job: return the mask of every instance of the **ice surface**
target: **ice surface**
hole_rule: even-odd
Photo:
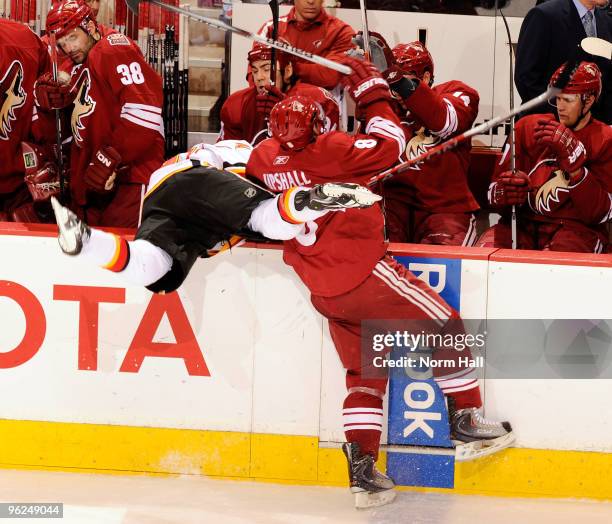
[[[504,498],[401,491],[393,504],[384,507],[358,511],[352,507],[352,497],[346,488],[285,485],[269,483],[220,480],[198,476],[158,477],[131,475],[104,475],[62,472],[0,469],[0,502],[61,502],[65,503],[63,520],[19,519],[18,522],[70,524],[126,524],[259,523],[274,524],[399,523],[422,524],[517,524],[612,523],[612,503],[564,499]]]

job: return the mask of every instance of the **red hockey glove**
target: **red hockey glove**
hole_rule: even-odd
[[[276,86],[265,85],[266,94],[256,94],[256,109],[257,113],[262,115],[267,118],[275,104],[279,102],[285,98],[285,94],[281,92]]]
[[[71,84],[54,81],[50,73],[45,73],[35,82],[34,89],[34,93],[36,102],[39,107],[44,110],[60,109],[70,105],[74,100],[76,93],[71,91]]]
[[[119,153],[112,146],[102,146],[95,154],[84,174],[84,182],[90,189],[96,192],[103,193],[109,192],[113,189],[115,180],[117,167],[121,160]]]
[[[561,123],[551,119],[539,119],[535,128],[534,137],[537,142],[546,146],[553,151],[556,156],[560,168],[569,174],[580,171],[586,159],[586,150],[582,142],[575,137],[571,130]]]
[[[345,56],[339,61],[352,69],[352,73],[348,75],[344,75],[341,79],[342,84],[349,89],[351,95],[357,104],[362,106],[366,106],[376,101],[383,100],[390,100],[391,96],[388,85],[377,68],[368,61],[362,61],[349,56]]]
[[[526,173],[519,171],[505,171],[500,176],[497,181],[492,184],[489,189],[489,201],[492,205],[499,206],[504,206],[521,205],[526,202],[531,186],[529,178]]]

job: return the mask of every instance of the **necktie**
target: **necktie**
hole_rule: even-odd
[[[582,23],[586,33],[587,37],[595,37],[596,35],[595,27],[594,22],[593,15],[592,11],[587,11],[582,18]]]

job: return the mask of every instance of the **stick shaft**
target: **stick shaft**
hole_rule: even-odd
[[[60,196],[63,201],[65,194],[65,178],[63,166],[62,138],[61,121],[61,109],[55,109],[56,140],[57,154],[56,159],[59,173],[60,191]],[[53,80],[57,83],[58,75],[58,63],[56,41],[56,36],[54,32],[50,32],[49,36],[51,52],[52,72]]]
[[[147,0],[152,4],[156,5],[164,9],[180,14],[226,31],[234,33],[249,39],[263,43],[269,46],[299,57],[314,63],[324,66],[341,73],[345,74],[349,74],[353,71],[347,66],[297,48],[283,42],[279,42],[271,38],[267,38],[261,35],[227,24],[222,21],[209,18],[178,7],[166,4],[158,0]]]

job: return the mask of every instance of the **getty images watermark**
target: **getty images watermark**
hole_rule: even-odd
[[[371,338],[371,346],[373,351],[381,354],[373,356],[372,361],[373,366],[378,368],[391,367],[416,368],[484,368],[484,357],[477,354],[473,351],[483,349],[486,344],[486,332],[473,334],[469,333],[432,333],[422,329],[417,333],[406,330],[397,330],[391,333],[372,333]]]
[[[472,367],[480,378],[495,379],[589,379],[612,379],[612,319],[451,319],[447,321],[427,320],[373,320],[361,322],[361,364],[364,375],[373,378],[382,378],[389,368],[410,368],[414,371],[441,369],[451,374]]]

